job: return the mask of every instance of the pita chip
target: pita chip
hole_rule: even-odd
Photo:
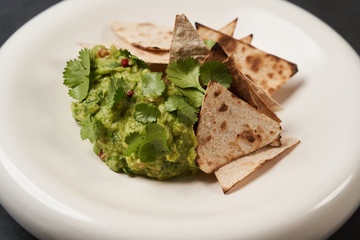
[[[209,174],[228,163],[233,161],[270,143],[280,138],[281,127],[279,123],[266,116],[233,94],[217,82],[211,81],[207,89],[205,94],[197,128],[196,133],[198,144],[196,149],[197,153],[196,162],[201,170]]]
[[[239,18],[236,18],[224,26],[220,29],[218,30],[224,34],[231,36],[233,36],[234,32],[235,31],[238,19]]]
[[[238,19],[239,18],[236,18],[230,22],[226,25],[219,29],[219,33],[220,32],[229,36],[233,37],[236,27]],[[248,35],[240,39],[238,39],[244,42],[249,44],[251,43],[253,38],[253,34]]]
[[[109,24],[111,28],[117,36],[123,39],[134,46],[145,50],[160,51],[168,51],[170,46],[171,41],[173,32],[172,31],[172,27],[163,25],[158,25],[151,23],[133,23],[113,21]]]
[[[291,137],[282,136],[281,140],[282,144],[280,147],[265,146],[259,149],[224,166],[215,171],[215,175],[222,188],[223,192],[226,193],[234,187],[235,185],[257,169],[266,161],[271,160],[282,153],[300,142],[299,140]]]
[[[255,90],[251,84],[249,79],[244,76],[238,69],[234,56],[230,56],[223,62],[232,76],[233,77],[233,81],[229,89],[233,93],[242,99],[255,108],[260,112],[263,113],[277,122],[282,122],[271,109],[265,103],[261,97],[257,94]],[[270,101],[270,96],[269,98],[265,98]],[[254,87],[258,87],[255,85],[254,83]],[[275,100],[272,101],[275,102]]]
[[[202,39],[184,14],[176,15],[176,16],[172,39],[170,47],[170,62],[174,60],[183,59],[187,57],[193,57],[200,62],[202,62],[209,51]]]
[[[196,27],[199,34],[204,40],[209,39],[216,41],[224,48],[225,52],[229,55],[233,54],[238,64],[239,70],[247,77],[263,89],[267,94],[271,95],[292,76],[297,72],[297,65],[273,55],[260,50],[251,45],[210,28],[196,22]]]
[[[277,111],[283,108],[272,97],[268,95],[264,92],[254,83],[247,78],[237,69],[237,65],[233,56],[228,57],[225,52],[217,42],[211,49],[209,53],[206,57],[203,63],[210,61],[219,61],[225,64],[230,74],[232,75],[233,81],[229,89],[233,93],[252,106],[262,113],[266,114],[268,116],[274,120],[280,122],[280,120],[273,111],[275,110]]]
[[[251,34],[249,35],[244,37],[240,39],[239,40],[245,43],[250,44],[251,44],[251,43],[253,39],[253,34]]]

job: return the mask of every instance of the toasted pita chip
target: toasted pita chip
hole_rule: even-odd
[[[212,48],[209,53],[206,57],[203,63],[214,60],[223,62],[226,66],[230,74],[232,75],[233,81],[229,89],[233,93],[252,106],[262,113],[268,116],[274,120],[280,123],[280,120],[273,111],[282,109],[280,105],[272,98],[264,92],[254,83],[247,78],[237,69],[237,65],[233,56],[228,57],[225,52],[217,42]],[[275,144],[279,146],[279,143]]]
[[[226,65],[229,72],[233,77],[233,81],[229,89],[233,93],[255,108],[260,112],[266,115],[275,121],[280,122],[281,121],[272,110],[268,107],[260,96],[256,92],[252,86],[250,82],[238,69],[234,56],[232,55],[222,62]]]
[[[280,138],[281,127],[279,123],[259,112],[254,108],[233,94],[217,82],[211,81],[207,89],[205,94],[196,132],[197,140],[198,144],[196,149],[197,153],[196,161],[200,169],[207,173],[211,173],[224,165],[264,146]]]
[[[170,49],[170,62],[174,60],[182,59],[188,57],[193,57],[199,61],[203,61],[206,55],[208,54],[209,50],[206,46],[202,39],[184,14],[176,15],[175,23],[173,33]]]
[[[216,41],[224,48],[225,52],[229,55],[233,54],[239,66],[240,71],[254,82],[270,95],[272,94],[292,76],[297,72],[297,65],[273,55],[260,50],[248,44],[213,29],[207,27],[199,23],[195,23],[196,27],[199,34],[204,40],[211,39]]]
[[[238,19],[239,18],[236,18],[230,22],[226,25],[219,29],[218,31],[229,36],[233,37],[236,27]],[[238,39],[246,43],[251,44],[253,38],[253,34],[251,34],[247,36],[240,39]]]
[[[167,52],[160,52],[146,51],[142,49],[140,49],[132,45],[121,39],[119,39],[119,40],[111,42],[96,43],[77,43],[82,47],[91,48],[95,46],[96,45],[102,45],[108,48],[109,48],[113,45],[117,48],[126,49],[132,53],[130,54],[132,54],[143,60],[148,64],[151,71],[157,71],[157,72],[165,70],[167,66],[169,57],[169,53]]]
[[[251,34],[249,35],[244,37],[240,39],[239,40],[245,43],[250,44],[251,44],[251,43],[253,39],[253,34]]]
[[[282,153],[286,150],[292,147],[300,142],[299,140],[291,137],[287,137],[283,136],[281,142],[282,140],[282,146],[278,147],[265,146],[259,149],[224,166],[218,169],[215,174],[222,188],[224,193],[226,193],[230,190],[239,182],[258,168],[266,161],[270,160],[274,158]]]
[[[151,23],[130,23],[124,22],[112,21],[110,24],[111,29],[114,31],[117,36],[123,39],[134,46],[145,50],[162,51],[168,51],[169,49],[173,33],[172,30],[173,30],[171,26],[158,25]]]
[[[283,110],[283,107],[273,98],[265,92],[257,85],[252,81],[245,76],[246,79],[249,84],[255,92],[265,104],[272,112],[275,112]]]
[[[220,29],[218,30],[221,32],[232,37],[236,28],[237,23],[238,19],[239,18],[236,18],[224,26]]]

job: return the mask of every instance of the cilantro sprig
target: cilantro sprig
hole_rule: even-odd
[[[159,109],[155,106],[149,104],[143,103],[141,103],[136,105],[134,114],[135,120],[141,123],[145,124],[149,122],[156,122],[158,118],[162,117],[161,116],[161,113]]]
[[[207,86],[211,79],[212,80],[216,81],[228,89],[232,81],[232,76],[229,74],[225,65],[219,61],[211,61],[207,62],[202,65],[195,59],[191,57],[189,57],[182,60],[182,59],[175,61],[171,62],[168,66],[166,70],[168,80],[177,86],[178,90],[188,99],[192,106],[196,107],[200,107],[204,96],[205,90],[200,83],[200,79],[203,84]]]
[[[84,121],[80,122],[80,124],[82,127],[80,131],[80,133],[82,140],[89,139],[91,143],[93,143],[98,139],[100,139],[103,135],[105,133],[106,129],[102,122],[97,120],[92,116],[90,115],[91,114],[87,115]]]
[[[173,95],[169,97],[165,103],[165,108],[168,112],[172,112],[176,111],[179,121],[186,124],[194,124],[197,122],[198,118],[197,113],[198,115],[199,109],[197,108],[192,106],[188,103],[186,101],[185,97],[177,95]]]
[[[151,72],[146,72],[142,77],[142,81],[143,87],[142,85],[141,91],[142,95],[152,97],[161,96],[165,89],[165,85],[162,79],[161,80],[162,74],[163,73]]]
[[[155,123],[147,123],[145,130],[145,134],[141,134],[137,132],[134,132],[129,135],[125,137],[125,141],[128,145],[127,149],[124,153],[125,156],[129,156],[133,153],[135,153],[135,156],[139,158],[141,162],[150,162],[154,161],[158,158],[166,154],[169,150],[166,137],[166,132],[164,128],[160,125]]]
[[[69,91],[69,95],[75,99],[81,101],[85,99],[87,95],[89,90],[90,80],[89,78],[90,74],[91,59],[90,58],[90,49],[82,49],[79,53],[78,59],[71,60],[67,62],[67,64],[63,73],[64,80],[63,84],[70,88]]]
[[[117,78],[113,76],[110,77],[110,82],[108,92],[107,91],[108,97],[108,103],[111,108],[115,103],[116,103],[123,99],[125,96],[126,95],[125,90],[125,86],[124,79],[122,78]]]
[[[195,59],[191,57],[189,57],[185,59],[184,60],[180,59],[176,61],[172,61],[168,66],[166,70],[168,80],[173,83],[177,86],[181,88],[194,88],[198,90],[203,93],[205,93],[205,89],[201,87],[199,80],[201,64]]]
[[[205,63],[201,66],[200,73],[200,78],[202,82],[204,85],[208,85],[211,79],[217,82],[226,88],[229,88],[232,81],[232,77],[229,73],[225,65],[219,61],[210,61]]]

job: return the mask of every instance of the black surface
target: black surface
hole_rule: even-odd
[[[356,0],[290,0],[290,1],[312,13],[328,24],[347,40],[354,49],[360,54],[360,1]],[[0,46],[21,26],[30,19],[45,9],[60,1],[52,0],[16,0],[10,1],[4,0],[0,0]],[[0,239],[11,239],[32,240],[36,239],[13,220],[9,214],[0,206]],[[358,209],[350,219],[333,235],[328,239],[333,240],[351,240],[360,239],[360,210]]]

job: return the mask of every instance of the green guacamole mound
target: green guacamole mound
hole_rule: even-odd
[[[165,103],[170,96],[181,95],[174,85],[170,83],[163,84],[164,87],[159,95],[144,83],[145,75],[151,73],[146,64],[125,50],[113,48],[107,49],[103,46],[98,45],[89,51],[91,60],[90,81],[88,92],[83,100],[73,102],[71,107],[74,119],[82,126],[81,135],[83,139],[89,138],[94,144],[93,150],[108,166],[112,170],[116,172],[123,172],[130,175],[141,175],[151,178],[162,180],[184,175],[188,175],[196,173],[198,169],[195,164],[196,152],[195,153],[196,139],[192,124],[184,123],[179,120],[175,113],[166,110]],[[152,107],[156,114],[146,112],[138,117],[137,112],[140,104]],[[146,136],[150,130],[160,132],[159,136]],[[142,147],[142,151],[138,151]]]

